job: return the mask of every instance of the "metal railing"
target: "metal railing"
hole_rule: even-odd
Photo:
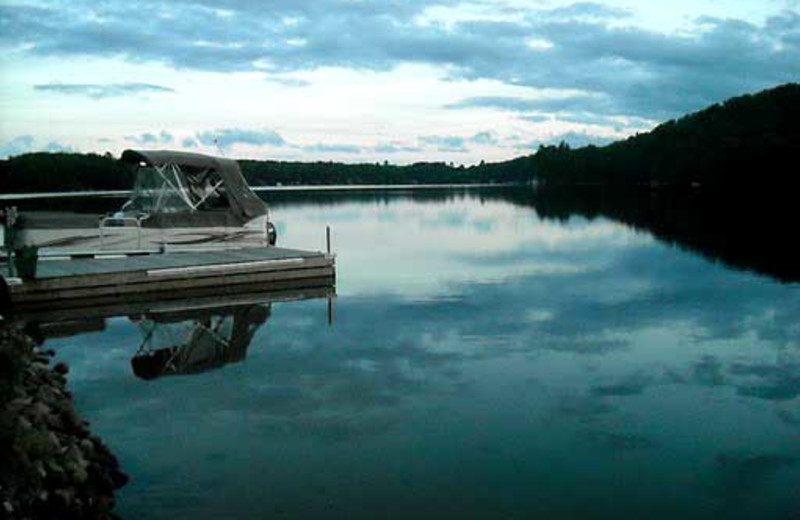
[[[117,216],[111,215],[101,218],[99,224],[99,228],[101,248],[105,247],[105,241],[106,229],[123,230],[135,228],[137,233],[137,248],[141,248],[142,227],[141,223],[149,217],[149,213],[135,217],[125,216]],[[132,226],[124,225],[128,222],[135,224]],[[115,224],[108,225],[113,222]]]

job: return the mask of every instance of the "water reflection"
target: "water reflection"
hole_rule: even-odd
[[[557,219],[532,204],[502,195],[378,196],[353,199],[275,203],[272,210],[287,244],[303,247],[323,242],[321,223],[332,223],[338,270],[337,320],[329,328],[321,299],[271,306],[269,316],[253,333],[246,363],[234,363],[187,378],[169,377],[144,382],[130,374],[130,356],[143,339],[138,325],[126,319],[107,319],[105,331],[50,341],[72,367],[70,375],[78,404],[115,449],[133,477],[118,499],[124,517],[406,518],[410,516],[445,518],[790,518],[800,507],[798,380],[800,360],[800,293],[797,286],[730,268],[603,216],[575,215]],[[158,348],[187,344],[184,335]],[[198,318],[204,328],[217,322]]]
[[[333,310],[330,302],[334,295],[333,285],[309,288],[276,290],[225,296],[196,294],[190,299],[173,298],[165,301],[152,294],[148,294],[134,302],[118,302],[114,305],[78,307],[67,310],[61,309],[38,308],[16,316],[14,320],[23,321],[26,332],[40,345],[49,340],[61,339],[88,333],[105,331],[107,320],[126,315],[124,311],[136,310],[127,319],[140,330],[141,340],[130,362],[133,375],[145,381],[173,375],[193,375],[220,368],[228,364],[244,361],[254,335],[270,319],[273,302],[297,301],[321,298],[327,298],[329,302],[329,314]]]
[[[152,313],[144,316],[133,318],[142,332],[143,340],[131,361],[132,370],[137,377],[147,380],[170,375],[187,375],[196,374],[219,368],[227,364],[244,360],[252,338],[256,331],[270,316],[272,304],[263,304],[163,313]]]
[[[401,227],[409,221],[396,209],[409,204],[415,207],[446,207],[467,199],[481,204],[507,204],[511,207],[533,209],[540,221],[567,222],[577,216],[592,220],[603,218],[640,230],[669,245],[676,245],[737,268],[751,270],[773,277],[783,282],[800,282],[800,263],[797,256],[785,243],[793,233],[793,194],[760,189],[748,191],[674,191],[666,189],[631,191],[608,191],[592,188],[564,190],[534,190],[528,187],[499,187],[389,190],[375,189],[308,191],[301,190],[267,191],[258,193],[279,214],[288,209],[290,213],[311,208],[349,208],[349,212],[335,211],[323,219],[328,223],[363,222],[363,207],[378,207],[382,210],[377,219],[383,224],[393,224]],[[99,214],[117,208],[120,199],[112,197],[59,198],[48,200],[47,209]],[[439,220],[424,222],[431,227],[460,228],[469,214],[465,211],[444,213],[436,210],[434,218]],[[485,236],[501,229],[492,218],[471,220],[468,224]],[[41,209],[41,200],[20,200],[13,203],[25,212]]]

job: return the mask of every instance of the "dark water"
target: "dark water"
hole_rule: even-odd
[[[334,324],[329,326],[326,299],[239,307],[251,313],[247,340],[220,368],[145,380],[134,376],[130,363],[148,330],[147,320],[109,319],[102,331],[46,341],[71,366],[70,381],[79,409],[114,450],[132,481],[118,495],[117,512],[125,518],[718,518],[797,519],[800,508],[800,286],[777,277],[736,269],[601,216],[591,219],[571,213],[539,210],[525,196],[451,194],[434,196],[305,194],[273,202],[281,246],[324,249],[324,226],[331,225],[338,266]]]

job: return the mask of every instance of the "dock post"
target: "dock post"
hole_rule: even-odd
[[[330,226],[326,226],[326,236],[327,254],[330,255],[331,251],[331,243]]]

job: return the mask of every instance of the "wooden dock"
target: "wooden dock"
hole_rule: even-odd
[[[265,291],[281,291],[333,287],[335,283],[335,258],[332,254],[273,247],[263,247],[202,252],[158,254],[88,258],[40,259],[35,280],[24,281],[12,278],[8,280],[13,313],[24,313],[117,305],[129,305],[138,301],[152,301],[154,297],[166,300],[213,294],[220,296]]]

